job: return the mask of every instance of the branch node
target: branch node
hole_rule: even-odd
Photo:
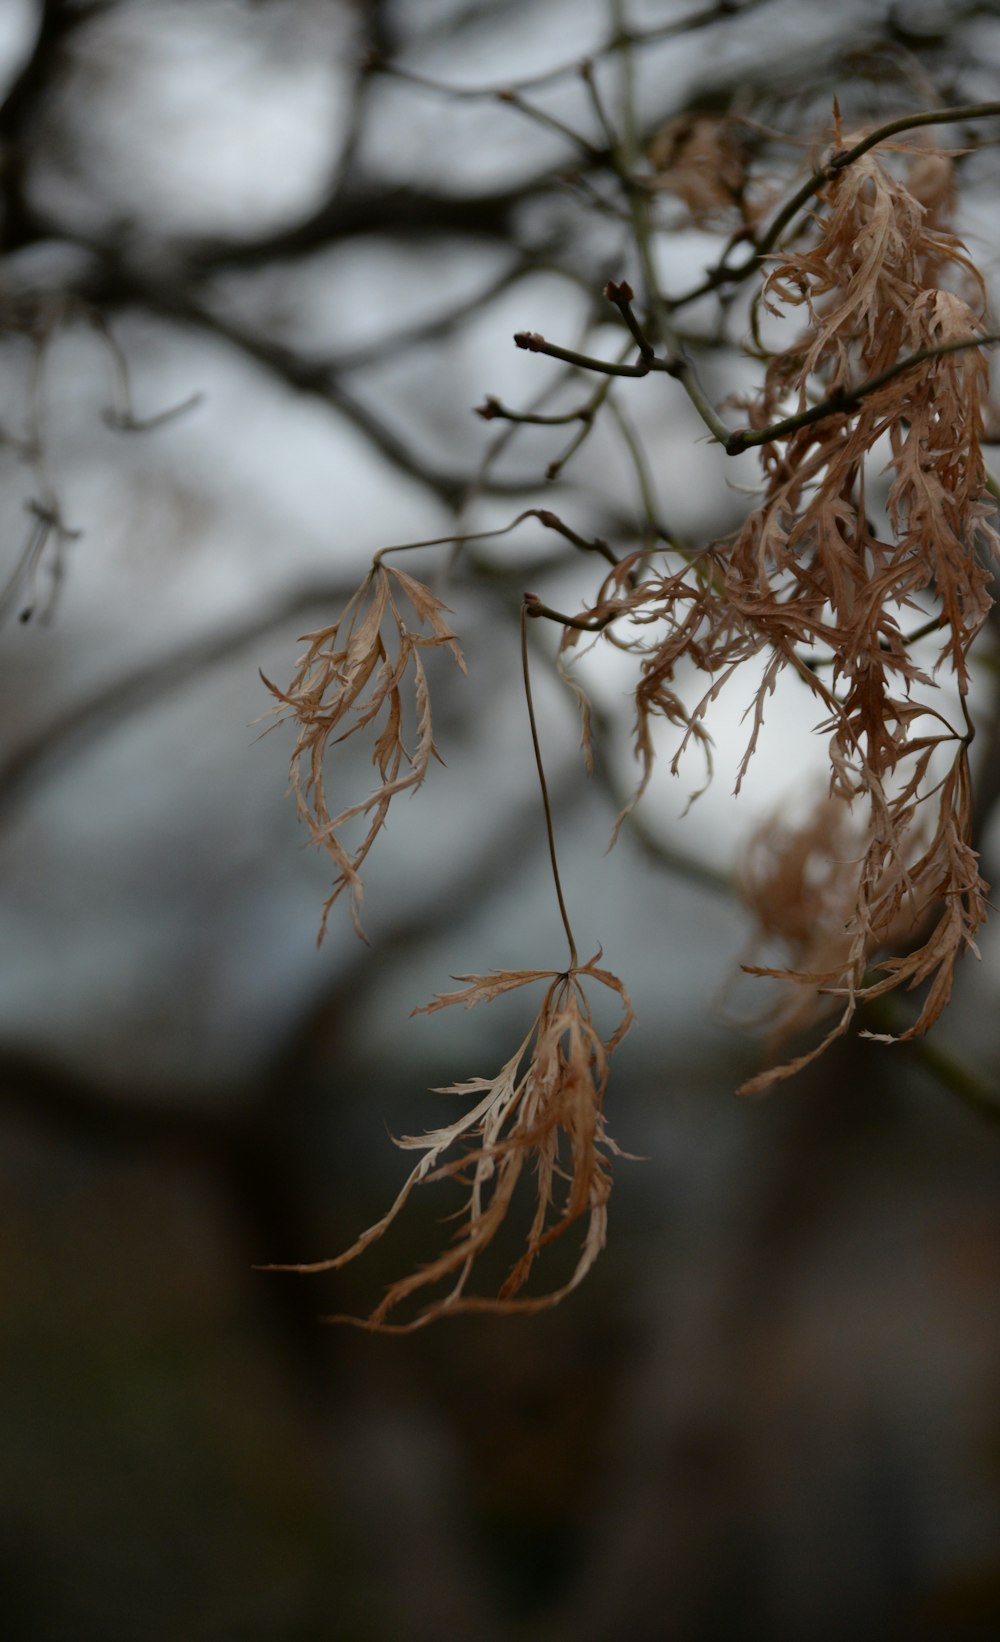
[[[631,303],[634,299],[634,290],[626,280],[618,282],[608,281],[604,289],[604,294],[607,299],[616,304],[624,302]]]
[[[609,281],[604,290],[604,296],[617,307],[640,352],[642,361],[649,363],[654,358],[655,352],[653,345],[645,334],[637,319],[632,306],[634,291],[627,281]]]

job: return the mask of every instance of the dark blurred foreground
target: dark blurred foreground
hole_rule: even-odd
[[[56,1091],[22,1083],[3,1123],[3,1634],[22,1642],[130,1642],[134,1639],[510,1638],[609,1639],[991,1638],[1000,1632],[1000,1359],[997,1138],[911,1078],[905,1087],[863,1087],[846,1053],[812,1087],[762,1108],[737,1107],[709,1075],[689,1074],[651,1160],[620,1171],[610,1249],[592,1282],[557,1313],[530,1320],[461,1319],[403,1339],[378,1339],[315,1321],[323,1307],[365,1308],[413,1252],[414,1221],[401,1245],[331,1279],[252,1273],[251,1261],[282,1252],[330,1252],[376,1210],[335,1138],[309,1145],[304,1119],[344,1070],[343,1055],[305,1067],[258,1134],[207,1133],[195,1119],[108,1107],[67,1125]],[[434,1239],[433,1221],[416,1213],[416,1238]]]

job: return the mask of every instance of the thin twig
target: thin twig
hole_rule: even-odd
[[[763,429],[749,429],[733,431],[725,442],[726,454],[737,455],[750,448],[765,444],[836,414],[849,414],[858,408],[862,400],[894,379],[920,364],[937,357],[973,348],[996,345],[1000,340],[1000,333],[989,333],[983,336],[961,339],[920,349],[855,387],[838,390],[807,410],[780,420]]]
[[[617,307],[636,343],[643,358],[652,358],[655,354],[655,348],[643,331],[634,312],[632,305],[634,293],[627,281],[608,281],[604,293],[607,299]]]
[[[501,537],[510,533],[528,517],[539,518],[543,524],[548,524],[548,511],[531,508],[523,511],[505,526],[482,531],[467,533],[452,533],[433,538],[385,546],[375,551],[372,561],[373,567],[377,567],[386,554],[404,552],[435,546],[458,545]]]
[[[597,43],[586,55],[585,60],[594,61],[616,54],[626,45],[650,45],[721,22],[732,21],[766,4],[769,0],[746,0],[737,8],[728,0],[717,0],[714,4],[670,22],[634,29],[613,27],[603,42]],[[521,92],[550,86],[580,73],[581,57],[577,55],[554,67],[505,84],[454,85],[403,67],[394,61],[384,60],[373,55],[370,59],[370,68],[428,90],[460,100],[487,99],[515,89]]]
[[[560,914],[570,950],[570,971],[578,967],[577,950],[565,903],[558,866],[552,816],[531,691],[529,658],[527,640],[527,618],[537,601],[533,594],[525,594],[522,602],[520,624],[521,652],[523,682],[535,759],[545,818],[551,868]]]
[[[588,161],[593,164],[599,164],[604,158],[602,152],[571,127],[546,111],[529,102],[516,90],[502,90],[495,93],[496,99],[512,107],[544,128],[562,137],[581,150]]]
[[[651,343],[643,334],[631,309],[631,292],[627,284],[611,284],[606,294],[619,308],[640,349],[641,360],[652,369],[662,369],[679,382],[703,422],[716,440],[725,445],[730,431],[710,403],[690,359],[683,352],[671,324],[667,306],[660,289],[654,260],[648,196],[635,177],[639,157],[635,112],[635,95],[630,33],[627,23],[624,0],[611,0],[614,31],[620,42],[619,59],[621,67],[621,121],[624,135],[620,141],[604,109],[589,63],[581,71],[603,126],[610,138],[610,162],[621,184],[627,201],[644,280],[647,310],[652,320],[655,338],[668,350],[669,359],[658,365]]]
[[[600,538],[585,538],[568,526],[552,510],[542,509],[536,511],[536,516],[545,527],[554,530],[582,552],[596,552],[614,567],[618,566],[619,560],[606,541]]]
[[[611,376],[644,377],[653,372],[661,372],[680,382],[698,413],[718,443],[726,447],[733,433],[714,410],[702,388],[690,360],[682,354],[669,358],[645,355],[633,364],[605,360],[551,343],[539,332],[519,332],[514,335],[515,344],[524,350],[544,354],[580,368]]]
[[[833,177],[880,143],[907,130],[929,125],[1000,116],[1000,101],[979,104],[965,105],[904,116],[886,123],[869,133],[850,148],[836,153],[815,170],[777,214],[768,229],[755,244],[751,255],[740,264],[728,265],[724,259],[711,270],[698,285],[669,302],[672,311],[690,303],[724,285],[737,285],[759,269],[762,260],[773,248],[796,216]]]
[[[515,345],[524,350],[544,354],[580,368],[605,374],[629,377],[645,377],[652,371],[661,371],[672,375],[677,373],[674,362],[655,357],[643,358],[633,364],[605,360],[549,342],[541,333],[522,331],[514,334]]]
[[[589,420],[593,413],[587,405],[562,413],[518,412],[505,405],[495,395],[486,395],[482,404],[474,408],[474,413],[484,420],[503,420],[513,423],[543,426],[563,426],[576,422]]]
[[[654,542],[661,537],[671,546],[675,545],[669,534],[664,531],[658,520],[652,477],[638,433],[613,395],[609,397],[609,408],[619,430],[633,466],[643,510],[645,529],[645,548],[650,548]]]
[[[581,409],[578,419],[580,426],[560,455],[548,463],[546,470],[546,480],[551,483],[556,480],[569,462],[589,437],[595,425],[597,414],[608,397],[613,383],[613,377],[609,374],[603,376],[593,394]],[[630,348],[626,346],[619,355],[619,360],[623,363]]]
[[[141,433],[155,431],[179,419],[204,402],[204,393],[196,391],[180,402],[146,417],[139,417],[135,412],[131,383],[131,375],[127,356],[104,315],[94,308],[86,314],[89,322],[105,347],[112,367],[113,395],[113,406],[102,413],[105,424],[116,431],[128,433]]]
[[[549,619],[565,627],[580,631],[591,632],[600,632],[624,612],[615,610],[601,617],[573,617],[550,606],[533,594],[526,594],[524,598],[525,612],[528,617]]]

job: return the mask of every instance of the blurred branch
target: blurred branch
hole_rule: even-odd
[[[617,54],[624,45],[650,45],[707,28],[716,23],[727,22],[748,14],[767,4],[768,0],[716,0],[716,3],[677,19],[643,28],[613,27],[604,38],[587,51],[577,54],[553,68],[521,76],[504,84],[500,83],[453,85],[422,74],[417,74],[394,62],[375,64],[384,73],[397,75],[455,100],[482,99],[507,95],[512,91],[538,90],[579,74],[582,60],[596,61]]]
[[[25,191],[29,156],[28,138],[58,70],[65,42],[70,34],[102,7],[98,4],[72,4],[70,0],[41,0],[38,10],[38,26],[30,53],[0,105],[0,186],[3,200],[3,250],[8,253],[36,237],[36,220],[27,203]]]
[[[221,268],[247,267],[302,258],[344,240],[368,234],[420,240],[444,234],[499,241],[508,247],[515,239],[515,219],[525,200],[552,191],[553,183],[549,170],[515,187],[465,197],[355,178],[350,193],[338,193],[292,228],[245,240],[220,239],[199,241],[186,247],[186,264],[194,275]]]
[[[902,1040],[898,1052],[908,1052],[941,1087],[959,1099],[980,1117],[991,1123],[1000,1124],[1000,1088],[960,1056],[943,1045],[936,1035]],[[873,1034],[895,1036],[906,1029],[894,1000],[884,996],[863,1003],[863,1016]],[[894,1041],[888,1048],[897,1048]]]
[[[468,319],[479,317],[488,306],[531,274],[542,271],[563,273],[563,269],[543,251],[519,258],[499,274],[478,288],[474,294],[460,302],[451,302],[432,318],[341,352],[330,358],[329,367],[334,373],[345,373],[377,365],[407,349],[446,339]]]
[[[33,1121],[54,1125],[65,1137],[104,1148],[140,1149],[159,1155],[175,1155],[188,1164],[214,1157],[232,1141],[235,1124],[231,1115],[220,1117],[206,1110],[203,1102],[164,1099],[162,1093],[128,1086],[116,1092],[104,1081],[35,1048],[0,1044],[0,1105]]]
[[[56,721],[38,730],[0,763],[0,823],[6,818],[53,769],[129,719],[151,707],[169,693],[183,687],[208,668],[223,664],[285,625],[309,614],[319,606],[343,603],[354,587],[324,582],[295,591],[263,611],[221,633],[213,632],[108,684],[76,704],[62,709]]]
[[[289,348],[249,330],[205,307],[182,288],[161,282],[106,255],[100,275],[86,283],[86,299],[101,308],[137,306],[180,324],[199,329],[235,348],[297,392],[317,398],[349,420],[371,445],[402,473],[430,489],[451,509],[459,507],[469,485],[466,470],[436,470],[342,384],[336,369],[327,362],[307,360]],[[518,495],[538,484],[534,475],[522,479],[491,481],[486,488],[494,494]]]
[[[498,100],[513,108],[543,128],[561,137],[572,146],[580,150],[589,164],[599,166],[606,161],[606,151],[594,145],[574,129],[542,108],[530,103],[518,91],[509,90],[496,93]]]

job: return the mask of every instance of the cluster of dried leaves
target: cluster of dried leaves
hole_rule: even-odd
[[[981,450],[987,368],[980,348],[984,287],[964,245],[941,224],[952,190],[948,156],[911,151],[907,186],[872,152],[828,169],[807,247],[778,255],[759,296],[768,314],[805,313],[803,334],[770,357],[760,392],[747,408],[752,429],[764,430],[823,401],[826,411],[762,442],[763,493],[735,535],[664,569],[637,553],[613,567],[593,605],[565,627],[559,668],[586,627],[637,658],[635,746],[641,772],[633,804],[651,780],[660,719],[679,731],[672,771],[694,740],[711,763],[707,712],[731,678],[760,672],[737,790],[753,755],[778,677],[789,669],[815,697],[830,757],[830,792],[802,827],[775,821],[754,841],[744,868],[744,891],[758,918],[762,943],[780,946],[783,966],[747,965],[751,972],[789,982],[769,1018],[778,1035],[810,1025],[840,1000],[840,1011],[819,1044],[743,1086],[753,1093],[798,1070],[847,1029],[860,998],[930,983],[908,1037],[928,1029],[949,1000],[956,961],[986,915],[986,892],[971,837],[969,650],[989,612],[991,568],[999,547]],[[530,1032],[495,1078],[476,1077],[446,1089],[470,1104],[454,1123],[399,1143],[422,1154],[387,1214],[337,1258],[283,1269],[318,1271],[342,1267],[387,1231],[417,1185],[450,1179],[466,1189],[455,1232],[443,1254],[394,1284],[362,1326],[405,1331],[462,1309],[533,1310],[553,1304],[580,1282],[604,1245],[613,1145],[603,1122],[609,1057],[633,1021],[628,994],[614,974],[573,958],[567,971],[509,971],[474,977],[417,1013],[489,1001],[537,981],[548,985]],[[436,754],[422,649],[444,645],[465,666],[443,604],[429,590],[380,558],[333,627],[312,635],[289,689],[271,688],[298,725],[291,781],[313,837],[333,858],[338,874],[322,917],[348,888],[355,927],[361,934],[362,866],[398,793],[420,787]],[[660,177],[701,221],[742,197],[742,158],[733,147],[721,184],[705,182],[723,153],[719,131],[700,127],[664,135]],[[493,1298],[468,1291],[469,1280],[505,1221],[520,1179],[533,1169],[536,1202],[524,1249]],[[323,783],[327,748],[373,726],[377,785],[367,797],[330,812]],[[521,1294],[540,1254],[583,1218],[584,1240],[572,1276],[544,1294]],[[612,990],[623,1008],[619,1028],[603,1039],[592,1021],[584,981]],[[954,725],[941,707],[940,670],[950,672],[961,721]],[[406,1322],[389,1321],[399,1305],[449,1285]],[[868,493],[885,468],[892,473],[879,525]],[[411,678],[414,751],[404,745],[404,682]],[[705,685],[692,705],[680,688],[693,664]]]
[[[350,889],[352,918],[356,932],[364,939],[360,918],[363,895],[362,866],[385,823],[393,797],[420,787],[437,752],[434,742],[430,695],[421,651],[446,645],[464,673],[465,663],[456,638],[446,622],[447,607],[425,586],[395,566],[378,559],[333,626],[305,635],[308,646],[286,691],[264,678],[264,682],[299,726],[291,763],[291,786],[313,841],[331,856],[338,870],[332,891],[324,905],[318,939],[322,940],[331,908],[344,890]],[[379,783],[366,797],[331,813],[324,784],[328,746],[340,744],[373,725],[378,725],[371,752]],[[404,686],[410,673],[416,739],[412,752],[406,748]],[[364,833],[353,847],[344,842],[344,830],[359,817],[364,817]],[[430,632],[416,631],[404,617],[400,594]]]
[[[553,1305],[581,1281],[604,1246],[611,1179],[609,1156],[619,1151],[603,1125],[609,1057],[632,1023],[632,1007],[622,983],[595,958],[564,971],[513,971],[465,978],[465,990],[439,997],[419,1013],[429,1013],[459,1002],[470,1008],[538,981],[549,982],[539,1013],[519,1049],[492,1080],[478,1077],[443,1090],[474,1102],[454,1123],[420,1137],[403,1138],[399,1145],[424,1152],[387,1214],[336,1259],[275,1269],[311,1272],[340,1268],[385,1232],[418,1184],[451,1178],[465,1185],[468,1193],[457,1231],[443,1255],[394,1284],[362,1326],[405,1333],[447,1312],[472,1309],[535,1310]],[[362,866],[386,819],[393,797],[420,787],[436,754],[422,649],[445,645],[464,672],[462,652],[445,619],[447,607],[425,586],[380,557],[334,625],[313,634],[287,691],[264,681],[299,726],[291,763],[291,784],[313,840],[331,855],[339,872],[322,913],[321,940],[331,906],[349,888],[353,923],[361,936]],[[537,1202],[524,1250],[493,1298],[465,1291],[477,1260],[492,1243],[506,1218],[518,1180],[533,1164]],[[329,748],[372,726],[377,785],[367,797],[332,811],[325,792],[326,757]],[[585,1215],[586,1229],[576,1266],[569,1280],[542,1294],[518,1298],[538,1255]],[[592,1021],[584,980],[609,988],[620,999],[623,1020],[606,1040]],[[451,1288],[405,1323],[386,1321],[400,1303],[454,1278]],[[410,674],[417,737],[412,753],[404,745],[404,683]],[[344,828],[363,817],[364,834],[353,846],[344,843]],[[414,631],[401,606],[402,596],[427,632]]]
[[[415,1014],[428,1014],[459,1003],[469,1008],[537,982],[548,982],[542,1005],[526,1037],[494,1078],[475,1077],[437,1091],[472,1102],[453,1123],[417,1137],[403,1137],[396,1144],[423,1153],[388,1212],[342,1254],[330,1260],[278,1269],[313,1272],[337,1269],[355,1258],[388,1229],[419,1184],[451,1179],[465,1188],[465,1201],[456,1213],[457,1228],[443,1254],[392,1285],[368,1319],[339,1318],[377,1331],[409,1332],[445,1314],[486,1309],[495,1312],[536,1311],[554,1305],[581,1282],[604,1247],[611,1183],[610,1154],[622,1155],[604,1127],[604,1100],[608,1079],[608,1058],[633,1023],[631,1004],[621,981],[598,963],[599,955],[570,971],[504,971],[485,976],[456,977],[467,983],[461,991],[440,996]],[[523,1252],[511,1267],[495,1298],[465,1292],[473,1271],[506,1220],[519,1180],[531,1168],[534,1173],[535,1207]],[[520,1294],[539,1255],[583,1217],[586,1223],[580,1252],[570,1278],[555,1288],[527,1298]],[[623,1015],[615,1031],[604,1040],[595,1026],[583,983],[586,978],[614,992]],[[406,1323],[386,1321],[398,1305],[446,1282],[452,1285]]]
[[[818,1046],[744,1085],[752,1093],[801,1068],[847,1028],[859,998],[930,981],[918,1018],[902,1037],[923,1032],[935,1021],[950,997],[955,963],[986,915],[986,891],[971,842],[969,650],[989,611],[991,570],[999,545],[981,450],[988,367],[975,346],[922,359],[898,372],[901,359],[983,334],[984,286],[963,244],[936,221],[948,195],[948,158],[920,154],[907,187],[871,152],[831,174],[818,199],[813,244],[782,256],[765,281],[761,300],[772,315],[803,308],[809,321],[801,337],[770,359],[761,393],[749,408],[752,426],[763,429],[821,399],[834,401],[831,413],[761,446],[764,494],[735,536],[679,570],[647,575],[629,590],[619,569],[608,578],[590,617],[629,617],[629,627],[611,641],[641,656],[635,735],[643,792],[654,766],[654,720],[665,719],[682,732],[672,770],[693,737],[707,748],[706,711],[732,676],[762,665],[737,791],[758,742],[767,702],[782,671],[791,669],[817,699],[830,752],[831,796],[803,835],[775,826],[748,868],[749,896],[772,935],[783,924],[791,963],[782,969],[756,969],[804,988],[806,1001],[781,1006],[788,1025],[801,1025],[826,1009],[831,993],[844,1001],[839,1018]],[[872,521],[868,499],[873,464],[892,470],[882,531]],[[961,722],[953,726],[934,699],[943,663],[957,685]],[[693,663],[708,685],[691,707],[679,692],[680,665]],[[905,626],[934,628],[937,655],[918,663]],[[844,852],[826,877],[814,871],[837,839]],[[903,931],[906,950],[873,962]]]
[[[683,202],[692,225],[711,228],[727,221],[735,207],[746,222],[757,214],[747,195],[749,153],[739,127],[731,120],[708,114],[684,114],[673,119],[661,128],[648,148],[648,157],[653,171],[649,187],[656,192],[668,192]]]

